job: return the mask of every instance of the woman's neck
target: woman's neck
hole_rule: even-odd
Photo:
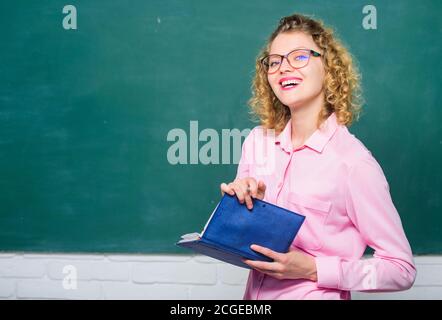
[[[317,126],[319,114],[323,106],[324,102],[322,95],[320,95],[316,101],[312,101],[310,105],[306,106],[290,108],[291,114],[291,121],[292,131],[291,137],[293,146],[296,148],[303,145],[308,138],[317,130]]]

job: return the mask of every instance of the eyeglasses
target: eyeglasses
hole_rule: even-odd
[[[322,55],[314,50],[308,49],[296,49],[285,55],[274,54],[269,55],[261,59],[261,63],[265,71],[269,74],[273,74],[279,70],[285,57],[292,68],[299,69],[305,67],[308,63],[311,55],[315,57],[319,57]]]

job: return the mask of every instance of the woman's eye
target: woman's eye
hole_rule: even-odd
[[[277,62],[273,61],[275,62],[270,62],[269,66],[270,64],[270,67],[272,67],[276,66],[280,63],[278,62]]]
[[[303,55],[298,55],[300,56],[296,56],[295,59],[297,61],[303,61],[309,58],[307,57],[309,56]]]

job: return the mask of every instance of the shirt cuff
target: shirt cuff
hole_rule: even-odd
[[[317,272],[317,286],[326,288],[339,289],[340,281],[340,258],[331,256],[325,257],[315,257],[316,266]]]

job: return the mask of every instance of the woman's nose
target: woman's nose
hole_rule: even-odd
[[[280,72],[283,73],[287,71],[293,71],[294,69],[290,64],[288,61],[288,60],[285,56],[282,60],[280,67]]]

